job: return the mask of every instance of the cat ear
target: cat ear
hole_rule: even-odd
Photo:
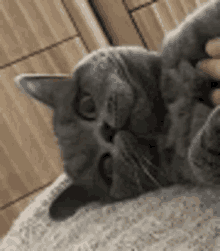
[[[73,184],[72,184],[67,188],[60,194],[58,196],[52,203],[50,206],[49,210],[49,214],[52,219],[56,221],[61,221],[66,219],[72,216],[78,210],[84,206],[92,202],[99,201],[101,200],[104,195],[102,190],[100,189],[97,190],[97,187],[93,189],[93,188],[88,189],[86,186],[81,186]]]
[[[61,82],[66,79],[71,77],[68,75],[62,74],[58,75],[42,74],[44,75],[38,74],[22,74],[17,76],[14,80],[18,87],[25,91],[28,94],[49,106],[53,108],[54,106],[54,91],[57,85],[57,83]]]

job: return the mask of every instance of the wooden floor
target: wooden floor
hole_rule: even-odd
[[[110,44],[117,45],[135,44],[145,46],[150,50],[159,50],[164,35],[182,21],[186,15],[206,1],[186,0],[160,0],[153,3],[149,0],[124,0],[119,1],[99,0],[90,1],[91,5],[85,0],[56,0],[52,1],[36,0],[27,1],[15,0],[1,0],[0,5],[0,12],[2,19],[0,52],[1,50],[0,73],[0,127],[1,131],[0,142],[0,237],[3,237],[19,213],[27,206],[29,202],[47,186],[51,184],[62,172],[62,162],[56,140],[54,136],[51,121],[53,112],[38,102],[30,99],[16,88],[13,80],[15,76],[21,73],[70,73],[78,61],[91,51]]]

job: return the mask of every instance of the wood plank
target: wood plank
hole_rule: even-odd
[[[152,0],[125,0],[124,2],[126,3],[130,11],[131,10],[132,10],[139,7],[143,5],[146,5],[152,3]]]
[[[212,0],[196,0],[197,5],[200,6]]]
[[[137,11],[133,13],[133,15],[137,23],[140,30],[141,31],[146,42],[149,50],[160,50],[162,40],[164,36],[164,31],[162,26],[158,19],[157,14],[152,6],[152,5],[149,6],[144,8]]]
[[[1,185],[0,194],[0,207],[2,207],[6,204],[14,200],[16,200],[20,197],[30,192],[37,187],[44,185],[43,179],[32,170],[33,169],[32,164],[20,146],[15,140],[9,128],[5,122],[1,113],[0,116],[0,123],[1,121],[0,127],[1,131],[0,146],[0,160],[1,158],[0,165],[1,170],[0,181]]]
[[[104,47],[109,45],[109,43],[96,18],[90,6],[87,1],[77,0],[64,0],[63,2],[68,10],[69,13],[71,17],[72,23],[75,23],[83,39],[84,40],[89,51],[95,50],[99,48]]]
[[[182,5],[181,6],[181,2],[176,0],[166,0],[166,2],[169,8],[170,8],[171,14],[174,20],[175,19],[178,23],[179,24],[185,19],[186,15],[185,11]]]
[[[132,11],[136,9],[136,8],[140,8],[145,5],[147,6],[149,4],[153,4],[153,0],[124,0],[125,4],[127,4],[128,8]],[[200,4],[200,0],[182,0],[180,1],[176,0],[177,3],[182,5],[183,6],[186,13],[190,12],[197,7],[197,3],[198,1]],[[157,0],[155,3],[159,4],[164,1],[167,1],[165,0]],[[201,2],[205,2],[209,0],[201,0]]]
[[[0,3],[1,27],[0,31],[1,35],[1,60],[0,67],[25,55],[32,53],[71,36],[75,36],[77,33],[75,28],[71,22],[65,10],[61,4],[61,0],[50,1],[38,0],[27,1],[15,0],[2,0]]]
[[[13,210],[1,210],[0,213],[0,221],[1,225],[0,232],[0,238],[3,238],[4,236],[8,231],[9,230],[12,223],[16,218],[17,216]]]
[[[198,7],[196,1],[197,0],[184,0],[180,2],[182,5],[186,14],[190,14],[191,13]]]
[[[92,0],[93,4],[97,10],[97,11],[100,15],[105,26],[108,32],[112,39],[112,43],[115,45],[140,45],[144,46],[131,19],[125,7],[121,1],[115,0],[108,1],[104,0]]]
[[[170,8],[168,6],[165,0],[161,0],[151,5],[152,10],[153,9],[156,16],[156,17],[160,23],[165,33],[165,34],[176,27],[177,23],[178,24],[176,20],[172,17]]]

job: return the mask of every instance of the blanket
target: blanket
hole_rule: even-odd
[[[70,183],[69,178],[63,173],[52,185],[45,190],[21,213],[0,245],[0,250],[8,251],[17,250],[15,251],[72,250],[78,251],[95,250],[156,250],[220,250],[220,219],[219,188],[193,187],[174,186],[142,195],[135,199],[109,204],[102,206],[97,202],[91,203],[84,207],[79,209],[75,215],[65,221],[59,222],[53,221],[49,218],[48,213],[49,205],[57,194],[62,192]]]

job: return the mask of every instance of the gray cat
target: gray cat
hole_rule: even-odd
[[[199,71],[196,67],[198,61],[209,57],[205,51],[205,45],[207,41],[220,35],[220,1],[212,1],[186,19],[180,26],[166,37],[163,44],[162,53],[149,51],[145,48],[133,46],[125,46],[103,48],[93,52],[78,63],[71,75],[39,75],[24,74],[17,77],[15,81],[28,94],[49,106],[54,110],[54,129],[62,154],[65,172],[73,179],[73,184],[56,198],[50,209],[50,214],[53,219],[64,219],[73,214],[76,209],[94,200],[98,200],[103,203],[135,197],[148,191],[175,184],[192,184],[196,185],[207,184],[219,184],[218,158],[219,116],[220,111],[218,107],[209,115],[214,107],[209,98],[210,91],[218,87],[219,83],[215,80]]]

